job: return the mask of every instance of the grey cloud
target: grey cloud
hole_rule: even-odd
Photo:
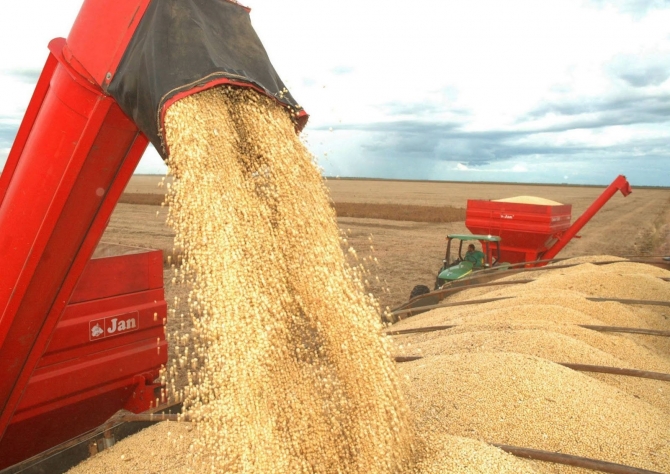
[[[401,154],[411,156],[426,156],[431,155],[439,143],[439,135],[419,133],[401,133],[382,134],[381,136],[373,137],[366,143],[362,145],[363,149],[373,152],[378,152],[388,149],[392,149]]]
[[[610,73],[629,84],[631,87],[641,88],[651,86],[658,86],[667,80],[670,76],[670,55],[666,54],[652,54],[647,56],[633,55],[619,55],[610,62],[607,67]]]
[[[571,88],[563,87],[554,91],[560,99],[542,104],[519,119],[513,130],[499,130],[469,131],[462,128],[467,121],[456,115],[451,119],[439,118],[444,111],[444,105],[429,103],[408,103],[398,100],[381,105],[380,109],[387,115],[387,120],[368,123],[343,123],[331,125],[335,131],[341,130],[350,132],[360,144],[361,157],[379,168],[385,169],[393,164],[407,173],[414,173],[414,163],[460,162],[473,169],[512,160],[576,163],[581,162],[611,160],[617,168],[642,156],[660,169],[670,161],[670,142],[662,139],[634,138],[620,144],[604,146],[593,144],[553,144],[563,132],[579,129],[601,129],[606,127],[645,124],[668,124],[670,120],[670,92],[646,87],[662,81],[667,62],[659,57],[636,58],[620,57],[608,65],[611,74],[636,87],[624,88],[620,95],[585,98],[573,98]],[[328,129],[330,125],[322,125],[319,129]]]
[[[409,120],[399,120],[395,121],[360,123],[345,123],[334,125],[322,125],[314,129],[326,130],[330,128],[345,130],[352,130],[372,132],[383,132],[394,133],[413,134],[418,133],[422,134],[427,130],[432,133],[442,133],[454,130],[460,127],[460,123],[439,122],[431,121]]]
[[[535,109],[522,119],[523,121],[540,119],[550,114],[561,116],[566,119],[562,123],[546,128],[545,132],[557,132],[575,129],[591,128],[598,128],[617,125],[664,123],[670,121],[670,93],[662,92],[651,94],[637,94],[619,97],[575,100],[545,104]]]
[[[393,101],[380,106],[379,109],[389,115],[409,115],[418,116],[427,115],[441,111],[441,107],[436,104],[426,103],[408,103]]]
[[[641,71],[636,71],[624,72],[619,75],[619,77],[634,87],[646,87],[651,85],[656,86],[662,84],[670,75],[670,67],[654,66]]]
[[[399,122],[389,122],[340,126],[345,129],[372,132],[368,140],[363,146],[364,150],[382,156],[388,156],[417,157],[444,160],[460,161],[472,166],[482,166],[491,162],[509,157],[511,153],[504,150],[503,144],[521,132],[492,131],[488,132],[467,132],[460,130],[456,124],[433,122],[420,122],[403,121]]]
[[[362,146],[363,150],[381,156],[397,156],[446,160],[456,160],[475,166],[482,165],[510,156],[502,153],[499,144],[510,138],[523,134],[523,132],[496,131],[474,132],[461,131],[459,123],[451,123],[432,121],[421,121],[403,120],[405,121],[381,122],[358,124],[338,124],[336,130],[346,130],[366,133],[366,140]]]
[[[22,82],[30,84],[35,84],[37,81],[42,71],[38,69],[27,68],[29,69],[15,69],[3,71],[5,75],[6,74]]]
[[[567,160],[582,160],[587,156],[595,154],[620,157],[633,156],[656,156],[661,159],[670,157],[670,144],[665,140],[638,139],[614,146],[566,145],[552,145],[547,137],[571,130],[585,128],[600,128],[615,125],[627,125],[641,123],[662,123],[670,121],[670,95],[654,95],[547,104],[530,113],[517,130],[466,131],[462,129],[462,122],[445,122],[433,120],[405,120],[352,124],[338,124],[336,129],[354,131],[364,134],[363,151],[378,157],[397,160],[424,159],[443,161],[457,161],[475,167],[516,158],[534,159],[551,157]],[[538,128],[533,121],[550,113],[561,116],[562,122]]]

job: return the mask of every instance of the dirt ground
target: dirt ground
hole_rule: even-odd
[[[372,254],[378,259],[379,265],[369,265],[371,291],[379,300],[382,307],[394,307],[406,301],[412,288],[417,284],[432,285],[445,251],[445,238],[448,233],[468,232],[463,222],[444,224],[374,219],[339,218],[340,229],[349,234],[349,240],[361,257]],[[633,193],[625,198],[618,192],[582,230],[580,239],[574,239],[558,256],[568,257],[592,254],[608,254],[621,256],[670,254],[670,189],[636,189],[633,183]],[[496,199],[522,195],[533,195],[573,205],[573,221],[585,210],[605,187],[586,187],[500,184],[415,182],[336,179],[327,182],[334,202],[388,203],[417,205],[466,207],[468,199]],[[159,206],[118,204],[103,238],[106,242],[156,248],[172,252],[172,232],[165,224],[166,209]],[[125,191],[133,193],[162,193],[166,189],[156,186],[162,177],[140,175],[133,177]],[[176,294],[185,291],[172,288],[170,270],[166,269],[165,281],[169,304]],[[370,235],[374,252],[370,250]]]

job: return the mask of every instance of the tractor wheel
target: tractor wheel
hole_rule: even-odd
[[[413,289],[410,294],[410,300],[415,297],[429,293],[430,293],[430,289],[427,286],[423,285],[416,285]]]

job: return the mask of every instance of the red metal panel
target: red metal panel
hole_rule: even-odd
[[[98,426],[106,421],[112,415],[104,407],[109,406],[110,402],[119,398],[129,397],[131,389],[124,381],[104,392],[98,393],[84,393],[70,399],[68,404],[64,404],[57,407],[49,407],[48,416],[39,416],[30,418],[11,424],[0,442],[0,469],[14,464],[54,446],[54,439],[52,435],[57,433],[65,441],[73,438],[87,431],[88,425]]]
[[[68,305],[55,331],[51,341],[37,368],[51,365],[93,353],[100,353],[128,343],[130,341],[149,339],[156,345],[157,338],[164,339],[163,323],[167,313],[166,306],[161,289],[87,302],[72,305]],[[135,328],[99,336],[92,336],[92,329],[100,319],[120,318],[125,320],[131,317],[136,319]],[[159,366],[167,361],[162,356],[156,365]]]
[[[162,287],[162,253],[159,249],[142,253],[95,259],[91,259],[83,273],[80,281],[70,299],[70,304],[97,298],[104,298],[127,293],[143,291]],[[160,265],[151,264],[160,260]]]
[[[90,149],[95,136],[91,128],[98,128],[112,102],[101,100],[97,122],[86,128],[86,117],[81,116],[63,103],[57,94],[62,92],[64,82],[78,87],[60,67],[52,78],[52,89],[49,93],[34,125],[34,129],[41,131],[32,134],[24,149],[24,156],[19,161],[7,189],[0,211],[0,247],[7,253],[3,257],[4,270],[0,275],[0,345],[2,347],[17,307],[30,281],[41,254],[58,217],[58,212],[67,200],[70,183],[63,183],[68,171],[71,175],[77,172],[86,156],[81,151],[75,156],[75,150]],[[93,109],[98,103],[94,94],[87,96],[80,94],[83,103]],[[51,133],[40,133],[44,128]]]
[[[89,430],[100,424],[121,408],[145,410],[154,399],[152,391],[150,400],[135,400],[139,374],[142,387],[157,377],[159,369],[168,361],[164,327],[167,311],[161,279],[158,288],[130,293],[68,305],[54,332],[50,343],[28,383],[20,402],[0,443],[0,469]],[[92,298],[106,294],[105,267],[124,268],[128,274],[143,266],[151,266],[151,273],[162,272],[162,259],[159,251],[146,251],[145,256],[160,256],[142,261],[137,258],[138,254],[107,257],[94,260],[100,273],[85,271],[80,281]],[[137,319],[132,328],[102,337],[91,338],[91,323],[120,316],[125,315],[125,320],[136,315]]]
[[[32,130],[34,123],[41,108],[50,86],[51,79],[58,63],[56,59],[53,55],[49,54],[43,70],[37,83],[30,102],[16,136],[11,150],[9,154],[0,178],[0,207],[10,181],[13,175],[28,138]]]
[[[486,234],[500,236],[501,260],[512,263],[516,263],[531,260],[536,260],[541,253],[546,251],[570,225],[572,205],[566,205],[555,206],[478,200],[468,200],[466,214],[466,227],[475,234]]]
[[[511,263],[516,263],[541,259],[553,259],[581,229],[618,190],[625,196],[632,192],[630,185],[624,175],[619,175],[571,226],[571,205],[552,206],[479,200],[468,200],[466,215],[466,227],[475,234],[487,234],[501,236],[501,260]]]
[[[0,179],[0,247],[4,265],[0,277],[0,403],[0,469],[98,425],[120,408],[146,409],[158,369],[168,359],[163,327],[166,311],[162,288],[162,259],[159,251],[144,255],[143,270],[138,272],[132,257],[125,261],[126,281],[120,277],[125,263],[115,258],[106,264],[116,268],[117,279],[98,278],[94,270],[83,277],[78,302],[60,317],[101,236],[115,206],[149,141],[102,90],[114,71],[150,0],[86,0],[70,36],[69,46],[62,38],[50,42],[48,59]],[[105,332],[90,336],[101,323]],[[95,263],[103,273],[105,263]],[[106,297],[90,303],[84,299]]]
[[[105,88],[109,84],[116,69],[134,32],[151,0],[86,0],[83,4],[67,39],[68,48],[76,59],[85,69],[95,82]]]
[[[64,400],[68,403],[71,396],[86,390],[97,392],[103,391],[106,385],[125,380],[126,386],[134,386],[133,379],[136,374],[153,371],[157,377],[156,362],[159,347],[155,339],[162,334],[162,328],[153,330],[144,335],[152,338],[114,347],[103,354],[95,353],[88,357],[81,357],[50,366],[37,369],[31,378],[21,403],[13,419],[18,422],[36,413],[47,413]],[[127,398],[111,401],[108,407],[112,414],[122,408]],[[160,349],[165,353],[165,342]]]

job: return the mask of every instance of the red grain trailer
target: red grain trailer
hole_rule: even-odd
[[[0,468],[13,464],[98,426],[122,408],[138,413],[158,405],[161,386],[154,383],[160,369],[167,361],[167,345],[164,332],[167,310],[163,288],[162,251],[118,246],[101,245],[86,266],[44,352],[23,391],[22,397],[0,443]]]
[[[468,200],[466,212],[466,227],[474,234],[494,235],[500,237],[501,261],[511,263],[532,262],[538,260],[552,260],[618,190],[625,196],[632,192],[630,185],[624,176],[620,174],[571,226],[572,205],[531,204],[514,202],[478,200]]]
[[[478,200],[468,200],[466,214],[466,227],[475,234],[495,235],[501,237],[500,245],[502,262],[516,263],[535,260],[555,244],[561,235],[570,227],[572,205],[547,205]]]

